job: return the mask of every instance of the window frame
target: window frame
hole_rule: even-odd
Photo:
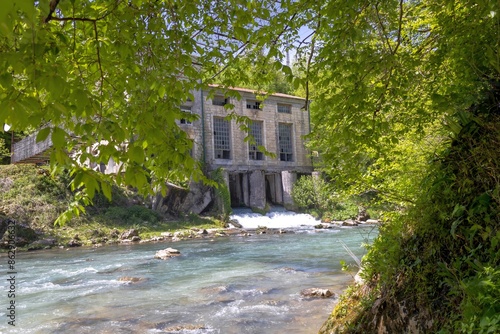
[[[292,106],[291,104],[283,103],[277,103],[277,111],[278,113],[291,114],[292,112]],[[286,109],[286,111],[283,110],[284,106]],[[281,111],[280,109],[281,106]]]
[[[249,99],[247,99],[246,102],[246,109],[255,110],[261,110],[262,102],[260,101]]]
[[[293,123],[281,123],[281,121],[278,125],[278,148],[279,160],[285,162],[294,162],[293,127]],[[284,133],[285,129],[288,129],[288,133]]]
[[[232,147],[231,138],[231,122],[223,118],[225,117],[213,116],[213,143],[214,157],[215,159],[232,160],[232,152],[231,145]]]
[[[227,104],[229,104],[229,98],[227,98],[222,95],[215,95],[212,99],[212,105],[216,106],[220,106],[224,107]]]
[[[263,121],[253,121],[249,126],[249,135],[254,136],[255,144],[248,142],[248,156],[249,160],[256,161],[261,161],[265,160],[263,152],[259,151],[258,148],[260,146],[264,146],[264,130]]]
[[[181,112],[186,113],[193,114],[190,106],[181,106],[180,108]],[[180,124],[185,125],[192,125],[193,122],[185,118],[181,118],[179,121]]]

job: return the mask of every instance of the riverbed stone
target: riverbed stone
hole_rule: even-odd
[[[239,223],[237,219],[231,219],[230,221],[229,219],[229,224],[230,224],[237,228],[243,228],[243,226]]]
[[[357,222],[351,219],[349,219],[344,221],[343,220],[342,226],[357,226],[358,224]]]
[[[155,325],[156,329],[162,330],[162,332],[169,333],[185,333],[198,332],[207,328],[203,325],[188,324],[166,327],[167,323],[160,323]]]
[[[168,247],[170,248],[165,248],[167,249],[157,251],[154,257],[156,259],[160,259],[164,260],[169,259],[173,257],[181,255],[179,250]]]
[[[132,283],[138,283],[143,282],[147,280],[147,278],[143,277],[139,277],[123,276],[118,279],[118,281]]]
[[[334,293],[329,290],[330,289],[314,288],[309,288],[301,291],[301,295],[305,297],[313,297],[328,298],[334,296]]]
[[[67,245],[69,247],[78,247],[82,246],[82,243],[77,240],[73,239],[69,241]]]

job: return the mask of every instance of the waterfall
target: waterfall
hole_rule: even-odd
[[[320,221],[308,214],[298,213],[292,212],[280,207],[274,207],[265,215],[260,215],[262,214],[252,212],[251,209],[245,208],[241,208],[233,209],[233,213],[229,218],[237,220],[239,224],[241,224],[243,228],[252,229],[257,228],[260,226],[264,226],[270,228],[289,228],[312,229],[314,225],[320,224]]]

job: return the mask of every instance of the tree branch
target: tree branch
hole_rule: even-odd
[[[399,5],[399,23],[398,30],[397,43],[394,49],[393,54],[397,54],[396,53],[400,45],[402,40],[401,39],[402,22],[403,14],[403,0],[400,0]]]
[[[376,14],[381,30],[382,30],[381,35],[382,39],[384,40],[388,47],[391,54],[393,54],[393,51],[386,33],[385,27],[381,19],[378,7],[378,1],[375,5]]]
[[[98,36],[97,23],[94,19],[93,24],[94,30],[96,43],[97,59],[99,69],[100,73],[100,93],[102,99],[103,94],[104,76],[100,55],[100,50]],[[102,107],[102,100],[101,102],[101,109]]]
[[[316,36],[314,36],[311,43],[311,51],[308,60],[306,70],[306,88],[305,86],[306,91],[305,104],[303,108],[304,109],[308,111],[309,109],[309,96],[310,92],[309,91],[309,78],[310,68],[313,56],[314,55]],[[320,27],[321,21],[321,16],[318,16],[318,20],[317,25],[315,31],[318,31]]]

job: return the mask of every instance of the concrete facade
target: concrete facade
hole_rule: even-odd
[[[267,202],[292,207],[291,190],[298,174],[310,174],[313,169],[310,155],[304,144],[303,137],[310,132],[309,112],[304,110],[305,99],[283,94],[272,94],[263,101],[259,100],[251,89],[231,88],[231,95],[239,95],[239,97],[227,97],[222,90],[213,87],[213,91],[204,91],[194,92],[195,100],[187,102],[181,109],[196,115],[198,119],[192,122],[180,121],[179,126],[185,130],[194,141],[193,157],[203,162],[210,171],[222,167],[228,175],[230,193],[233,206],[245,206],[264,209]],[[235,119],[224,120],[230,113],[248,117],[255,126],[261,145],[275,156],[268,156],[255,149],[258,143],[250,144],[244,139],[249,135]],[[233,109],[224,109],[224,104],[234,105]]]

